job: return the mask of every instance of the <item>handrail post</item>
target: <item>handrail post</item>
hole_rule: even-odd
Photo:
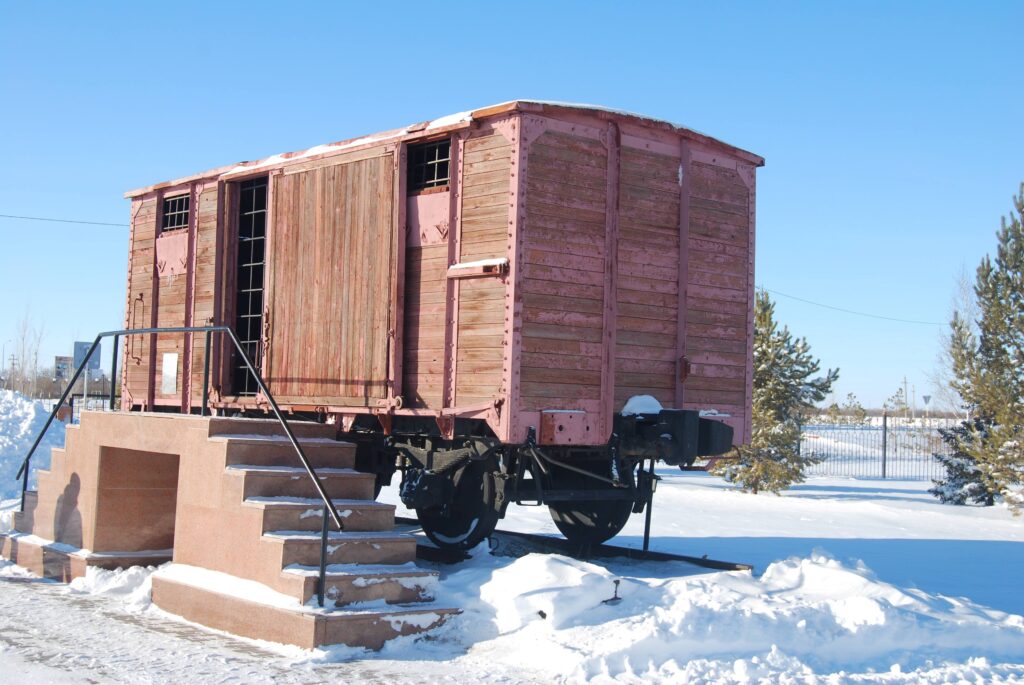
[[[202,399],[201,416],[207,415],[209,400],[209,388],[211,345],[211,339],[212,331],[207,330],[205,334],[204,355],[204,371],[203,380]]]
[[[317,589],[317,595],[318,605],[321,609],[324,604],[324,600],[326,589],[326,563],[329,523],[330,519],[326,504],[323,509],[323,515],[321,535],[321,543],[319,573]]]
[[[118,347],[119,337],[121,336],[115,334],[113,337],[113,347],[111,367],[110,382],[111,384],[109,398],[109,408],[112,412],[115,410],[116,398],[116,386]]]

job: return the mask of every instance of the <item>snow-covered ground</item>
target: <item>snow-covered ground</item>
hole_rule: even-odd
[[[943,506],[926,493],[928,482],[814,479],[780,496],[739,494],[715,477],[664,468],[654,506],[652,549],[755,564],[754,572],[708,572],[680,562],[584,561],[556,555],[492,556],[484,545],[463,565],[441,567],[438,603],[462,608],[464,613],[427,637],[396,639],[378,654],[343,648],[310,652],[216,633],[164,614],[149,603],[149,570],[97,572],[68,586],[39,581],[12,564],[0,564],[0,672],[3,682],[134,683],[365,683],[464,682],[791,683],[1024,682],[1024,522],[1002,509]],[[555,532],[545,508],[513,508],[502,527],[535,532]],[[635,515],[615,544],[640,546],[643,518]],[[614,591],[618,579],[620,604],[604,604]],[[381,498],[395,503],[398,494],[390,487]],[[0,469],[10,456],[0,452]]]

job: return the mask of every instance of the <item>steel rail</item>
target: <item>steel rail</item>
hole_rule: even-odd
[[[753,571],[753,565],[664,552],[638,549],[605,544],[586,546],[559,537],[503,530],[495,530],[490,537],[497,538],[506,537],[525,541],[535,546],[533,551],[557,553],[578,558],[610,558],[623,557],[634,560],[665,561],[680,561],[708,569],[728,571]],[[460,550],[444,549],[429,545],[417,544],[417,556],[427,561],[454,564],[469,558],[468,554]],[[395,523],[419,525],[417,518],[395,517]]]

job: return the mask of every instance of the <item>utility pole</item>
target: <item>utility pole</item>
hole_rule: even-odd
[[[0,363],[3,363],[6,356],[6,344],[13,341],[11,339],[6,339],[0,347]],[[3,378],[3,387],[5,390],[8,384],[7,379],[8,374],[6,373],[6,369],[0,369],[0,378]]]
[[[908,383],[905,375],[903,380],[904,390],[904,400],[905,404],[904,411],[904,418],[906,419],[908,412],[908,405],[910,397],[908,391]]]

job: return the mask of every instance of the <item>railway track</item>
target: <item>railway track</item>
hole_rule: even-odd
[[[578,545],[559,537],[502,530],[495,530],[490,537],[492,553],[502,556],[520,557],[530,553],[560,554],[584,559],[607,558],[625,558],[633,560],[664,561],[679,561],[707,569],[728,571],[753,570],[753,565],[656,551],[645,551],[637,549],[605,544],[587,547]],[[470,557],[463,551],[441,549],[426,541],[417,543],[417,558],[427,561],[449,564],[458,563]],[[420,527],[415,518],[396,517],[396,524]]]

